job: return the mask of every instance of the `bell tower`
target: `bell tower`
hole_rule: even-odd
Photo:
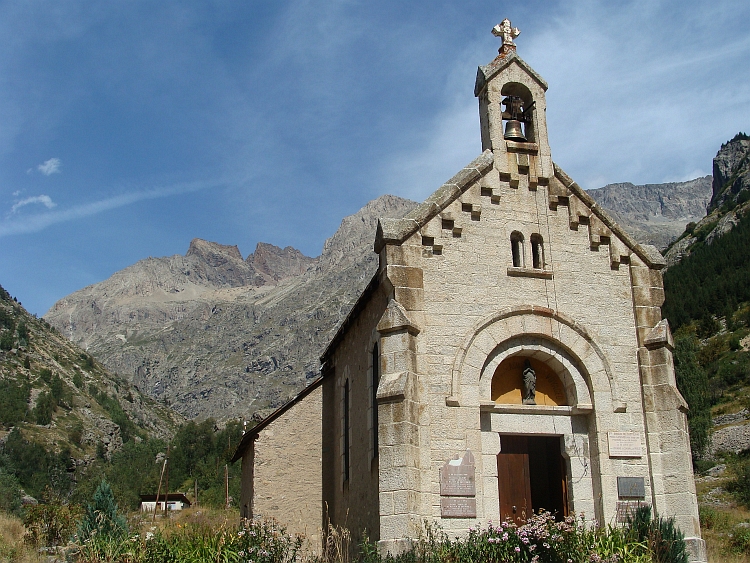
[[[495,168],[499,173],[501,181],[508,181],[512,187],[518,188],[522,176],[528,176],[528,188],[534,190],[539,185],[546,185],[554,174],[547,134],[545,93],[548,87],[546,82],[526,63],[517,54],[514,39],[520,34],[520,30],[511,26],[511,22],[507,18],[493,28],[492,33],[503,40],[497,57],[487,65],[478,68],[474,94],[479,100],[482,146],[483,150],[491,149],[495,159]]]

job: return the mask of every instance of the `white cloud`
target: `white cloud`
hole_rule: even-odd
[[[38,232],[54,224],[83,218],[106,211],[116,209],[139,201],[156,199],[169,196],[182,194],[225,185],[226,181],[216,181],[214,182],[195,182],[128,193],[88,203],[80,204],[67,209],[45,212],[25,217],[21,220],[17,219],[9,219],[0,223],[0,237],[19,234]],[[15,212],[17,208],[30,203],[43,203],[49,210],[57,205],[48,196],[44,195],[22,200],[14,205],[11,212]]]
[[[54,208],[57,204],[53,202],[51,198],[47,195],[42,195],[38,196],[34,196],[23,199],[17,202],[13,205],[11,209],[11,213],[15,213],[18,209],[24,206],[32,204],[42,204],[48,209]]]
[[[43,163],[37,166],[37,168],[40,172],[46,176],[49,176],[55,173],[61,173],[61,167],[62,161],[58,158],[51,158]]]

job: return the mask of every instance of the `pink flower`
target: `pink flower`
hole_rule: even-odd
[[[514,548],[516,552],[520,552],[521,551],[520,547],[517,546]]]

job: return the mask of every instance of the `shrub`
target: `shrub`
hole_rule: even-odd
[[[661,517],[651,518],[651,506],[641,506],[636,511],[635,515],[630,521],[630,536],[638,542],[646,544],[651,552],[654,563],[688,563],[687,550],[683,535],[674,524],[674,518],[665,519]]]
[[[80,514],[75,506],[64,504],[59,501],[50,499],[46,503],[28,507],[24,519],[24,524],[27,530],[26,541],[36,547],[54,547],[66,544],[70,539],[75,529],[75,523]]]
[[[48,386],[52,378],[53,373],[51,369],[47,368],[41,368],[39,372],[39,376]]]
[[[9,331],[5,331],[0,337],[0,349],[7,351],[11,350],[13,348],[14,342],[13,334]]]
[[[79,372],[75,372],[73,378],[73,383],[77,389],[82,389],[84,385],[83,377]]]

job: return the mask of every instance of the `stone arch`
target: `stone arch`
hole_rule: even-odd
[[[539,354],[558,368],[572,405],[593,405],[597,400],[610,403],[614,412],[625,411],[625,404],[620,401],[611,367],[603,353],[583,326],[568,316],[548,308],[536,306],[520,306],[500,310],[479,321],[467,334],[454,359],[452,374],[451,396],[446,399],[447,405],[462,406],[478,405],[484,396],[489,399],[488,392],[494,368],[505,358],[520,350],[520,346]],[[605,404],[598,404],[598,409],[604,408]]]
[[[514,356],[522,355],[542,361],[556,373],[563,386],[567,404],[582,409],[591,408],[592,403],[590,390],[578,362],[566,351],[552,340],[534,335],[521,335],[502,342],[488,357],[480,373],[479,388],[480,401],[490,399],[490,394],[493,377],[497,369],[503,361]]]

